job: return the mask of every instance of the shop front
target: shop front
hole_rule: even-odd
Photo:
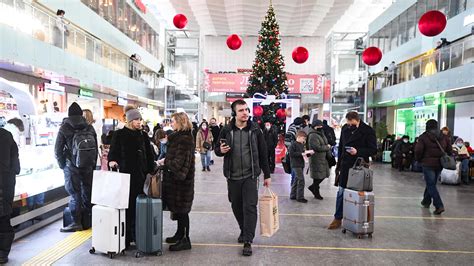
[[[425,130],[425,126],[426,122],[430,119],[434,119],[439,121],[439,105],[431,105],[427,106],[422,106],[410,108],[404,108],[395,110],[395,133],[397,138],[401,138],[403,135],[407,135],[410,137],[410,141],[414,141],[414,139],[422,134]]]

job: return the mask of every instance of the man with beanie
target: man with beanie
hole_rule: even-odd
[[[426,184],[426,186],[423,199],[421,203],[423,207],[430,208],[431,202],[435,207],[434,215],[439,215],[445,211],[443,203],[436,186],[438,180],[442,169],[440,158],[446,153],[451,156],[452,152],[452,148],[449,139],[442,136],[439,129],[438,123],[435,119],[431,119],[426,122],[426,131],[419,137],[415,147],[415,160],[422,164],[424,177]]]
[[[358,158],[364,158],[365,163],[369,163],[369,157],[375,155],[377,151],[377,143],[375,130],[361,120],[358,113],[354,111],[346,113],[346,125],[342,128],[341,136],[338,148],[338,158],[336,168],[336,181],[339,188],[336,199],[336,210],[334,215],[334,219],[328,227],[330,230],[340,228],[342,224],[343,212],[343,198],[348,179],[349,169],[352,168]]]
[[[12,210],[12,204],[13,204],[16,176],[20,171],[20,166],[17,142],[16,144],[13,137],[10,132],[0,127],[0,141],[1,145],[0,154],[0,264],[8,263],[8,257],[14,238],[14,230],[10,222]]]
[[[59,130],[55,146],[55,155],[60,168],[64,171],[65,181],[65,188],[70,196],[69,207],[73,222],[59,231],[63,232],[73,232],[82,230],[91,223],[85,219],[90,219],[91,207],[91,195],[93,171],[96,165],[98,151],[97,144],[97,136],[93,127],[87,124],[80,106],[75,102],[68,108],[68,117],[64,119],[63,123]]]

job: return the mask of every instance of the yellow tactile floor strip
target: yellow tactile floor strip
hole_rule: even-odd
[[[78,247],[90,238],[92,234],[92,230],[90,229],[84,231],[76,232],[67,237],[50,248],[42,252],[36,256],[25,262],[23,265],[51,265],[66,255],[73,250]]]

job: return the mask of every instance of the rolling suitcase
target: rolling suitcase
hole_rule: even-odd
[[[374,192],[360,192],[348,189],[344,189],[344,196],[343,209],[344,215],[342,223],[343,231],[341,232],[346,233],[347,230],[355,234],[360,238],[365,235],[368,235],[368,237],[372,237],[372,233],[374,232]]]
[[[126,231],[125,224],[126,220],[125,209],[117,209],[98,205],[94,205],[92,209],[92,247],[89,251],[92,255],[97,251],[108,255],[112,259],[115,255],[120,254],[125,255],[125,243]]]
[[[81,222],[84,230],[91,228],[92,219],[91,214],[91,212],[85,209],[83,209],[82,217]],[[63,211],[63,227],[66,227],[70,225],[73,221],[73,220],[69,207],[66,207]]]
[[[391,151],[387,150],[389,151],[383,151],[382,160],[383,163],[391,163],[392,161],[391,155]]]
[[[162,199],[152,198],[143,195],[139,195],[136,200],[136,243],[137,251],[135,255],[137,258],[144,254],[154,254],[160,256],[162,255],[162,230],[163,220]]]

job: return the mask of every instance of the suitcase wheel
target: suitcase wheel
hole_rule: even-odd
[[[362,239],[363,235],[362,234],[358,234],[357,237],[358,239]]]
[[[140,252],[136,252],[135,255],[136,258],[138,258],[142,255],[141,254]]]
[[[95,249],[93,246],[89,251],[90,254],[94,254],[95,253]]]
[[[126,255],[125,250],[122,250],[120,253],[120,255],[125,256]]]
[[[115,257],[116,253],[114,252],[108,252],[108,255],[110,259],[113,259]]]
[[[346,234],[344,233],[346,233],[346,229],[342,229],[342,233]]]

